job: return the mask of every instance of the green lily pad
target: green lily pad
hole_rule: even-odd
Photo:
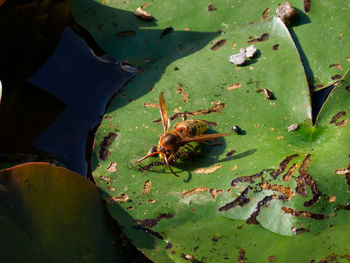
[[[326,20],[313,23],[313,17],[329,14],[325,4],[312,5],[311,10],[290,33],[277,17],[260,23],[262,11],[277,7],[277,1],[260,3],[247,1],[235,2],[229,6],[222,1],[208,2],[179,2],[175,7],[165,2],[151,3],[144,9],[154,16],[153,21],[144,21],[133,14],[137,7],[143,6],[144,2],[105,1],[100,3],[94,1],[74,2],[69,3],[79,22],[88,28],[107,52],[117,58],[142,67],[144,71],[132,80],[111,102],[97,134],[92,159],[93,175],[113,217],[124,227],[124,231],[134,244],[150,258],[158,262],[182,262],[190,259],[199,262],[221,262],[246,259],[253,262],[264,260],[283,262],[347,258],[345,241],[349,218],[348,152],[346,146],[350,135],[346,115],[349,109],[348,74],[337,86],[322,109],[316,124],[312,124],[312,108],[307,80],[302,63],[306,66],[308,77],[314,79],[314,84],[327,82],[337,69],[326,64],[329,58],[346,58],[346,48],[341,50],[342,41],[337,41],[333,47],[326,41],[317,43],[316,47],[302,42],[315,43],[308,39]],[[135,161],[146,155],[150,148],[157,144],[164,127],[158,122],[159,112],[156,106],[160,92],[165,94],[169,116],[174,115],[173,125],[185,116],[219,123],[208,133],[234,133],[219,139],[220,146],[194,145],[201,154],[177,161],[172,166],[179,178],[174,176],[165,166],[156,166],[141,173]],[[258,53],[243,66],[237,67],[229,62],[229,56],[252,44],[258,48]],[[156,157],[144,160],[140,165],[144,167],[160,159]],[[316,63],[323,50],[334,50],[321,55],[327,58]],[[171,26],[175,29],[162,37],[163,30]],[[238,135],[231,129],[238,125],[243,131]],[[332,31],[324,29],[325,38],[331,36]],[[271,90],[273,96],[265,96],[265,89]],[[302,1],[295,6],[302,11]],[[209,4],[213,4],[214,11],[208,11]]]
[[[300,260],[325,258],[332,253],[339,255],[344,252],[344,246],[338,244],[349,216],[347,211],[348,189],[345,176],[340,174],[347,167],[348,153],[344,143],[349,140],[349,129],[343,116],[333,124],[328,123],[340,111],[347,112],[349,107],[348,76],[338,85],[319,116],[317,125],[313,126],[311,118],[311,105],[308,86],[297,50],[287,28],[277,18],[227,31],[196,52],[168,65],[168,58],[161,59],[147,70],[147,74],[137,75],[110,104],[97,134],[93,156],[93,174],[112,215],[124,228],[126,234],[148,257],[159,262],[182,262],[192,255],[201,262],[223,262],[227,259],[236,259],[240,248],[246,250],[248,259],[256,257],[261,253],[267,257],[274,256],[278,259],[290,258],[295,252],[278,247],[279,242],[298,249],[299,240],[309,248],[321,235],[330,237],[330,244],[337,245],[339,249],[327,251],[321,248],[300,254]],[[205,156],[192,156],[188,159],[176,162],[172,167],[180,177],[175,177],[165,166],[157,166],[145,172],[139,171],[135,161],[146,155],[151,146],[158,143],[158,135],[163,132],[162,124],[153,122],[159,118],[159,109],[151,107],[157,103],[159,92],[164,92],[170,116],[179,112],[209,112],[220,107],[220,112],[192,117],[217,122],[211,133],[234,133],[231,126],[238,125],[243,131],[241,135],[234,134],[220,139],[221,145],[199,147]],[[238,68],[229,62],[230,55],[254,42],[259,53],[244,66]],[[225,235],[225,244],[219,249],[215,248],[216,241],[207,240]],[[262,91],[265,87],[273,93],[274,100],[268,100]],[[197,46],[196,40],[183,45],[185,51]],[[215,50],[212,45],[225,38],[227,42]],[[179,93],[180,88],[187,93],[187,103]],[[277,245],[263,252],[269,241]],[[150,158],[140,164],[144,166],[155,160]],[[287,130],[292,124],[298,124],[296,130]],[[207,37],[197,41],[203,43],[211,41]],[[210,167],[219,169],[210,172]],[[330,225],[338,230],[329,230]],[[236,230],[242,224],[243,230]],[[182,120],[178,117],[173,123]]]
[[[171,4],[165,1],[153,1],[144,9],[155,18],[151,21],[145,21],[135,16],[134,11],[139,7],[144,5],[145,1],[113,1],[107,0],[99,1],[89,0],[87,1],[69,1],[73,13],[77,20],[88,29],[107,53],[122,61],[126,60],[130,63],[146,68],[160,58],[165,56],[169,58],[168,63],[177,58],[172,56],[170,51],[180,43],[200,38],[218,30],[228,32],[234,28],[261,21],[264,13],[268,16],[276,15],[276,8],[281,1],[277,0],[245,1],[236,0],[229,3],[225,1],[182,1]],[[334,83],[338,77],[344,74],[349,65],[350,50],[349,45],[350,37],[347,31],[350,21],[346,11],[350,9],[350,2],[340,3],[336,0],[328,1],[313,1],[307,12],[303,3],[308,1],[291,0],[290,3],[298,10],[300,21],[290,28],[311,84],[317,89],[321,89]],[[174,31],[160,39],[162,31],[168,27],[173,27]],[[208,11],[211,4],[213,11]],[[123,36],[122,32],[130,32]]]
[[[130,262],[130,257],[117,251],[122,241],[112,221],[108,219],[109,215],[101,203],[97,189],[94,184],[78,175],[64,168],[52,166],[46,163],[28,163],[0,171],[0,227],[2,248],[0,252],[1,261],[6,262],[103,262]]]

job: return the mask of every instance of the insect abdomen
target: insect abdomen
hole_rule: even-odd
[[[178,131],[183,135],[188,137],[192,137],[200,135],[205,133],[207,129],[207,125],[204,121],[200,120],[188,120],[180,122],[179,122],[174,125],[174,129]]]

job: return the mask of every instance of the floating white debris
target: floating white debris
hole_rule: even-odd
[[[242,65],[246,62],[247,58],[253,58],[257,52],[257,49],[253,46],[255,45],[252,45],[246,48],[242,48],[240,49],[240,53],[235,54],[230,57],[230,62],[236,65]]]
[[[143,9],[145,8],[149,5],[147,4],[146,4],[142,6],[137,8],[134,13],[136,16],[144,20],[152,20],[153,18],[153,16],[149,13]]]
[[[298,128],[298,124],[296,123],[293,124],[288,127],[288,132],[290,132],[294,131]]]
[[[243,65],[245,62],[247,58],[246,54],[245,49],[242,48],[240,51],[240,53],[232,55],[230,58],[230,62],[236,65]]]
[[[253,46],[255,45],[252,45],[248,47],[245,49],[246,56],[247,58],[251,58],[254,57],[257,51],[257,49]]]

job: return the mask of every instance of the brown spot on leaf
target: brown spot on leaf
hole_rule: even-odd
[[[109,182],[110,181],[110,177],[108,176],[100,176],[100,179],[104,180],[105,182]]]
[[[159,104],[153,103],[144,103],[144,107],[150,107],[155,108],[159,108]]]
[[[195,257],[194,256],[190,254],[185,254],[187,255],[183,254],[182,253],[182,257],[186,260],[192,262],[196,261],[195,260]]]
[[[110,200],[108,201],[123,202],[127,202],[131,199],[130,198],[127,194],[123,193],[118,196],[114,196],[110,197]]]
[[[242,85],[241,83],[237,83],[227,86],[227,90],[232,90],[240,88]]]
[[[269,14],[271,10],[270,8],[266,8],[263,12],[262,15],[262,19],[263,21],[269,18]]]
[[[218,189],[213,188],[209,189],[209,192],[213,199],[216,199],[218,195],[224,193],[224,190],[222,189]]]
[[[295,179],[297,184],[297,188],[296,189],[297,193],[303,196],[307,196],[306,187],[306,183],[310,188],[313,196],[311,200],[307,201],[304,202],[304,206],[308,207],[314,205],[319,201],[321,197],[316,182],[312,179],[311,175],[307,172],[307,168],[309,164],[311,161],[311,154],[307,154],[300,167],[298,171],[299,172],[299,176]]]
[[[273,45],[272,49],[273,47],[273,50],[279,50],[279,46],[281,45],[278,44],[274,44],[276,45]]]
[[[171,242],[167,241],[166,240],[166,244],[165,249],[170,249],[174,246],[173,245]]]
[[[188,100],[188,94],[184,91],[181,83],[179,83],[179,85],[177,87],[177,93],[181,95],[184,102],[186,103]]]
[[[259,37],[255,38],[248,41],[248,44],[252,44],[257,42],[266,41],[269,39],[270,35],[268,33],[264,33]]]
[[[118,170],[116,169],[117,163],[115,162],[111,162],[106,169],[108,172],[115,172]]]
[[[209,188],[204,186],[200,187],[197,187],[188,191],[182,190],[181,193],[182,197],[185,197],[190,196],[194,194],[196,194],[200,192],[204,192],[209,190]]]
[[[160,213],[158,217],[147,219],[141,220],[137,219],[133,220],[138,223],[139,227],[145,228],[149,228],[154,226],[157,225],[160,220],[165,219],[169,219],[173,217],[173,214],[169,213],[168,214],[162,213]]]
[[[284,182],[285,181],[290,181],[291,177],[291,176],[294,172],[296,169],[298,165],[295,162],[289,169],[285,175],[284,174],[282,178]]]
[[[108,148],[116,138],[118,134],[110,132],[108,135],[103,137],[103,139],[100,144],[99,157],[100,160],[105,161],[106,161],[111,152],[107,150],[109,149]]]
[[[109,191],[115,191],[115,188],[113,187],[108,186],[107,189]]]
[[[199,174],[207,174],[212,173],[221,168],[222,166],[222,164],[217,164],[213,166],[208,168],[199,168],[194,170],[194,173]]]
[[[207,8],[208,11],[215,11],[218,9],[216,8],[215,8],[214,4],[209,4]]]
[[[247,220],[246,223],[249,224],[259,224],[259,222],[257,220],[257,216],[259,215],[261,207],[269,202],[273,200],[279,199],[280,198],[276,195],[269,195],[271,196],[266,196],[260,201],[259,201],[257,205],[253,211],[253,212]]]
[[[231,186],[235,186],[239,183],[249,182],[250,183],[259,178],[262,179],[262,175],[264,171],[260,172],[259,173],[248,176],[244,176],[238,177],[232,180],[231,185]]]
[[[350,163],[347,164],[349,165],[345,168],[336,169],[334,172],[336,174],[340,175],[344,175],[348,173],[350,173]]]
[[[293,154],[288,156],[279,164],[279,168],[276,170],[271,172],[270,175],[273,179],[276,179],[279,175],[283,173],[291,160],[297,157],[299,157],[299,154]]]
[[[130,211],[134,210],[134,206],[129,206],[126,208],[129,212]]]
[[[297,235],[298,235],[302,234],[306,232],[309,232],[309,230],[304,228],[297,228],[294,226],[290,229]]]
[[[156,200],[154,199],[149,199],[148,198],[147,203],[151,203],[152,204],[156,202]]]
[[[327,196],[327,201],[330,202],[335,202],[336,200],[336,196]]]
[[[343,69],[340,64],[330,64],[329,67],[332,67],[337,69],[341,71],[342,69],[343,71]]]
[[[296,186],[296,188],[295,189],[298,194],[304,197],[308,196],[307,195],[306,186],[305,178],[303,176],[299,175],[299,176],[295,178]]]
[[[346,114],[346,113],[345,111],[341,111],[339,112],[335,115],[333,116],[330,122],[330,124],[336,123],[338,120],[340,118]]]
[[[275,261],[276,257],[277,256],[272,255],[268,257],[268,261],[270,262]]]
[[[341,175],[345,175],[346,182],[348,186],[349,191],[350,189],[350,163],[347,164],[349,165],[345,168],[336,169],[334,172],[335,172],[335,174]]]
[[[337,254],[331,253],[331,254],[326,257],[327,258],[321,259],[317,262],[320,263],[336,263],[341,262],[337,260],[340,259],[346,259],[349,263],[350,261],[350,254]],[[343,262],[345,261],[340,261]]]
[[[325,218],[325,217],[323,214],[300,210],[296,210],[292,208],[285,207],[281,207],[281,210],[285,212],[287,214],[289,214],[296,217],[300,217],[309,218],[317,220],[321,220]]]
[[[331,77],[332,80],[337,80],[342,78],[342,76],[338,74],[336,74],[332,76]]]
[[[282,185],[275,184],[271,184],[267,182],[261,182],[258,186],[263,189],[268,190],[275,191],[279,192],[283,194],[287,200],[290,200],[295,194],[291,189],[290,187],[286,187]]]
[[[226,43],[227,39],[220,39],[222,40],[218,40],[209,48],[214,51],[217,50],[222,47]]]
[[[311,0],[304,0],[304,10],[307,14],[310,10],[311,8]]]
[[[120,37],[128,36],[132,35],[136,35],[136,31],[132,30],[126,30],[128,31],[123,31],[117,32],[117,36]]]
[[[238,205],[242,207],[248,203],[249,203],[250,200],[247,196],[252,188],[251,186],[247,186],[244,191],[235,199],[233,201],[226,204],[218,209],[220,211],[226,211],[237,206]]]
[[[245,261],[245,253],[244,249],[240,248],[242,249],[239,249],[237,260],[237,263],[244,263]]]
[[[144,195],[149,193],[151,189],[152,181],[148,180],[146,181],[145,181],[142,192],[143,195],[144,193]]]
[[[345,119],[341,121],[336,123],[336,126],[342,127],[346,127],[347,123],[348,125],[349,119]]]

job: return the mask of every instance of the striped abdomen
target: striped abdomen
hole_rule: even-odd
[[[192,137],[200,135],[205,133],[207,129],[207,125],[204,121],[196,119],[194,120],[188,120],[179,122],[174,125],[174,129],[181,133],[183,136]]]

